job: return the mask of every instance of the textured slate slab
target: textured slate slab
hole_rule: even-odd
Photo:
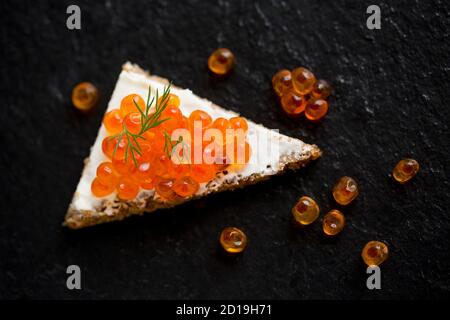
[[[0,298],[282,298],[297,299],[320,298],[441,298],[449,293],[449,137],[449,6],[447,1],[377,1],[382,10],[382,29],[373,31],[366,29],[366,8],[374,1],[195,1],[76,1],[82,11],[82,31],[70,31],[65,27],[69,1],[1,2],[1,84],[2,110],[0,119],[2,200],[0,209]],[[263,124],[320,146],[324,152],[323,158],[300,172],[287,174],[241,191],[221,194],[174,209],[122,222],[74,232],[62,228],[61,223],[79,177],[83,159],[87,156],[122,63],[131,60],[201,95]],[[319,126],[293,121],[283,115],[271,90],[270,78],[279,68],[291,68],[306,65],[321,78],[329,80],[335,88],[329,115]],[[334,181],[342,175],[355,176],[361,187],[361,195],[351,207],[344,209],[348,224],[342,235],[333,240],[323,239],[320,222],[304,230],[294,229],[290,221],[290,208],[298,196],[306,194],[316,197],[324,213],[335,206],[330,191]],[[365,288],[365,269],[360,258],[360,249],[371,239],[385,240],[390,245],[391,257],[382,268],[382,290],[370,291]],[[89,115],[80,115],[70,105],[70,91],[77,82],[94,81],[103,94],[99,108]],[[250,245],[243,256],[230,260],[221,255],[216,243],[220,230],[231,224],[246,230]],[[237,56],[237,68],[226,80],[217,80],[208,73],[205,63],[209,53],[218,46],[229,47]],[[391,182],[389,173],[399,158],[415,157],[423,168],[411,185],[399,186]],[[65,288],[66,268],[70,263],[81,266],[83,291],[70,291]]]

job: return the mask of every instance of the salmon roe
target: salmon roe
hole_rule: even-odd
[[[358,186],[356,182],[353,178],[346,176],[340,178],[333,188],[333,196],[336,202],[341,205],[347,205],[350,203],[358,196],[359,192]]]
[[[247,245],[247,237],[243,231],[235,227],[227,227],[221,232],[219,241],[222,247],[226,252],[233,254],[243,252]]]
[[[210,56],[208,60],[208,66],[211,71],[215,74],[220,75],[224,75],[228,73],[234,67],[235,61],[234,55],[229,49],[225,48],[219,48],[213,52]]]
[[[291,72],[285,69],[279,71],[272,77],[272,86],[275,92],[280,99],[280,104],[284,112],[289,116],[296,118],[300,116],[304,113],[306,118],[311,121],[315,122],[321,119],[327,114],[329,105],[326,100],[331,93],[331,87],[327,81],[323,80],[318,81],[312,72],[305,68],[301,67],[295,69]]]
[[[403,184],[407,182],[413,178],[417,173],[419,170],[419,164],[416,160],[412,159],[401,159],[397,164],[393,170],[392,175],[395,180],[396,181],[401,184]]]
[[[326,214],[323,219],[323,230],[326,235],[330,236],[334,236],[338,234],[343,230],[345,223],[345,219],[343,213],[338,210],[332,210]]]
[[[369,241],[365,246],[362,251],[361,255],[363,260],[366,264],[366,265],[370,266],[374,265],[377,266],[384,262],[388,257],[389,253],[388,247],[385,243],[378,241]]]
[[[199,190],[201,183],[207,183],[216,177],[216,174],[231,165],[244,165],[249,162],[251,154],[251,147],[247,140],[247,134],[249,127],[247,122],[243,117],[220,118],[214,119],[206,112],[202,110],[194,110],[188,115],[183,115],[179,107],[181,102],[178,96],[170,93],[160,119],[167,119],[156,126],[148,129],[143,132],[141,114],[137,109],[136,105],[143,110],[146,106],[144,101],[138,94],[130,94],[123,98],[120,105],[120,109],[114,109],[106,113],[103,122],[109,135],[102,140],[102,151],[108,159],[98,165],[96,175],[91,184],[92,194],[97,197],[104,197],[116,192],[118,197],[123,200],[134,200],[141,189],[148,190],[155,190],[157,195],[169,201],[192,196]],[[225,139],[221,141],[212,140],[205,142],[207,134],[197,137],[201,139],[200,149],[201,155],[199,163],[193,163],[193,142],[192,131],[195,121],[199,121],[202,126],[201,133],[213,128],[219,130]],[[187,129],[187,136],[182,132],[179,137],[172,135],[177,129]],[[158,103],[163,103],[161,96]],[[228,154],[226,150],[231,146]]]
[[[316,202],[316,201],[311,198],[307,196],[302,196],[298,201],[294,207],[292,208],[292,212],[294,219],[298,224],[303,225],[308,225],[314,222],[318,218],[320,211],[319,207]]]
[[[83,82],[78,84],[73,88],[71,97],[73,105],[78,109],[82,111],[87,111],[93,108],[97,104],[100,95],[98,89],[92,83],[88,82]]]

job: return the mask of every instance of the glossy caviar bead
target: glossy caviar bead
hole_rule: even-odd
[[[137,195],[139,191],[139,185],[134,181],[130,178],[126,177],[121,177],[117,185],[117,193],[119,198],[123,200],[130,200],[134,199]]]
[[[284,93],[293,88],[291,72],[288,70],[284,69],[279,71],[273,76],[272,81],[272,85],[275,92],[280,98]]]
[[[115,185],[117,182],[118,176],[117,178],[117,173],[115,170],[112,162],[107,161],[102,163],[97,167],[97,172],[96,170],[97,177],[102,183],[111,185]]]
[[[155,187],[156,191],[158,195],[167,200],[172,200],[176,199],[177,195],[173,189],[174,181],[173,179],[167,179],[161,178],[157,183]]]
[[[214,142],[220,145],[225,145],[228,139],[229,135],[231,139],[232,138],[232,134],[233,127],[229,120],[228,120],[224,118],[220,117],[215,119],[212,125],[212,127],[220,131],[222,136],[222,139],[214,139]]]
[[[174,94],[170,93],[166,99],[167,102],[166,105],[167,106],[179,107],[180,105],[180,100],[178,96]],[[161,105],[161,104],[163,97],[160,97],[158,100],[158,104]]]
[[[301,95],[305,95],[311,92],[316,81],[316,79],[313,73],[307,69],[302,67],[301,67],[294,69],[292,72],[292,81],[294,89]]]
[[[329,83],[327,81],[323,80],[319,80],[314,84],[311,94],[312,92],[313,97],[320,99],[327,99],[331,93],[331,87]]]
[[[154,159],[153,160],[153,171],[155,175],[160,177],[167,178],[169,177],[168,169],[173,165],[173,163],[171,159],[165,153],[161,153],[161,154],[156,155]]]
[[[157,181],[158,180],[154,177],[150,177],[141,181],[140,187],[147,190],[151,190],[154,189]]]
[[[361,257],[368,266],[375,265],[377,266],[384,262],[388,257],[388,247],[385,243],[378,241],[369,241],[365,246],[362,251]]]
[[[417,173],[419,170],[419,164],[416,160],[412,159],[404,159],[399,161],[393,170],[392,175],[394,179],[398,182],[402,184],[407,182],[413,178]]]
[[[311,198],[307,196],[302,196],[294,207],[293,206],[292,213],[294,218],[296,222],[302,225],[308,225],[315,221],[318,218],[320,210],[316,202]]]
[[[145,111],[146,105],[145,101],[143,99],[140,95],[136,94],[131,94],[124,97],[121,101],[120,110],[123,118],[124,117],[131,112],[138,112],[136,104],[138,105],[141,111]]]
[[[204,130],[209,127],[210,127],[212,123],[212,119],[210,115],[206,112],[201,110],[195,110],[190,114],[189,119],[189,125],[192,131],[193,129],[194,131],[194,123],[196,122],[200,122],[201,124],[202,130]]]
[[[174,105],[167,105],[167,106],[164,110],[161,115],[161,119],[169,119],[165,121],[160,125],[163,130],[170,134],[174,130],[178,128],[181,128],[183,124],[183,117],[182,113],[178,107]]]
[[[93,108],[97,103],[99,99],[99,92],[97,88],[93,84],[89,82],[82,82],[75,86],[72,91],[72,102],[74,106],[78,109],[82,111],[87,111]]]
[[[329,236],[333,236],[339,234],[342,230],[344,227],[345,223],[345,219],[343,214],[338,210],[332,210],[326,214],[323,219],[323,230],[325,234]]]
[[[114,184],[102,181],[97,177],[92,181],[91,186],[91,191],[94,196],[99,197],[103,197],[107,196],[112,193],[115,189],[115,185]]]
[[[244,131],[245,134],[248,130],[248,124],[246,120],[244,118],[240,117],[231,117],[229,121],[234,130],[238,130],[241,129]]]
[[[133,178],[139,182],[139,183],[146,180],[147,179],[152,178],[154,177],[153,168],[152,164],[148,161],[140,161],[137,166],[133,167]]]
[[[308,102],[305,108],[305,114],[306,118],[312,121],[317,121],[321,119],[327,114],[328,110],[328,102],[322,99],[312,99],[314,100]]]
[[[126,115],[123,121],[123,124],[130,133],[137,134],[140,132],[141,128],[141,116],[139,112],[130,112],[130,113]]]
[[[135,165],[131,157],[126,158],[128,159],[123,158],[121,159],[112,158],[112,164],[113,166],[115,171],[120,175],[129,175],[134,172],[135,168]]]
[[[300,115],[305,109],[306,104],[306,100],[305,97],[299,94],[296,91],[292,90],[288,90],[281,98],[281,106],[285,113],[289,115],[289,116],[296,117]]]
[[[333,196],[336,202],[341,205],[347,205],[351,202],[357,197],[359,193],[358,186],[356,182],[353,178],[346,176],[340,178],[333,188]]]
[[[247,244],[247,238],[244,232],[238,228],[232,227],[227,227],[221,232],[220,237],[220,243],[224,250],[229,253],[240,253],[246,248]]]
[[[110,135],[112,135],[120,133],[123,129],[123,119],[121,115],[121,113],[119,109],[115,109],[106,113],[103,120],[103,123],[106,129]]]
[[[190,196],[194,194],[198,191],[199,187],[199,183],[191,177],[189,176],[185,176],[175,180],[173,187],[173,189],[175,193],[182,197],[186,197]]]
[[[234,54],[228,49],[224,48],[219,48],[211,54],[208,60],[208,66],[210,70],[214,73],[218,75],[224,75],[228,73],[233,67],[235,62]]]
[[[103,141],[102,142],[102,150],[106,156],[110,158],[111,160],[112,158],[119,159],[124,159],[125,157],[125,152],[127,147],[127,143],[125,139],[125,138],[120,139],[120,141],[118,137],[105,137]],[[117,144],[117,149],[116,147]]]

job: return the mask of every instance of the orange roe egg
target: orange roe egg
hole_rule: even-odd
[[[103,123],[106,129],[110,135],[114,135],[119,133],[122,131],[123,127],[123,119],[121,115],[121,113],[119,109],[115,109],[106,113],[103,120]]]
[[[118,197],[123,200],[130,200],[134,199],[137,195],[139,191],[139,185],[129,177],[121,177],[118,183],[116,188],[117,190]]]
[[[177,194],[182,197],[186,197],[190,196],[194,194],[198,191],[199,187],[199,183],[191,177],[189,176],[183,176],[182,178],[176,179],[174,183],[172,188],[175,192]]]
[[[216,175],[216,166],[212,164],[195,164],[190,167],[192,168],[191,169],[190,176],[195,179],[198,183],[208,182],[213,179]]]
[[[301,67],[294,69],[292,72],[292,81],[294,89],[301,95],[305,95],[311,92],[313,89],[316,79],[313,73],[307,69],[302,67]]]
[[[356,182],[353,178],[346,176],[340,178],[333,188],[333,196],[336,202],[341,205],[347,205],[351,202],[357,197],[359,193],[358,186]]]
[[[317,99],[308,102],[305,109],[305,114],[306,118],[312,121],[317,121],[321,119],[327,114],[328,110],[328,105],[327,101],[321,99]]]
[[[102,143],[102,150],[106,156],[112,159],[114,154],[114,159],[124,159],[125,157],[125,152],[127,147],[127,143],[125,139],[126,138],[123,138],[119,140],[119,137],[105,137]]]
[[[245,132],[243,133],[247,133],[248,129],[248,124],[246,120],[244,118],[240,117],[231,117],[229,121],[234,130],[238,130],[241,129]]]
[[[93,108],[97,103],[99,99],[99,92],[97,88],[93,84],[89,82],[82,82],[75,86],[72,91],[72,97],[71,95],[73,105],[78,109],[82,111],[87,111]]]
[[[180,110],[177,106],[173,105],[169,105],[162,111],[161,116],[161,120],[165,119],[169,119],[160,124],[161,128],[170,134],[172,131],[183,126],[183,116]]]
[[[103,197],[107,196],[113,192],[115,188],[115,184],[109,183],[102,181],[97,177],[92,181],[91,186],[91,191],[93,195],[100,198]]]
[[[247,244],[247,238],[244,232],[238,228],[232,227],[226,227],[221,233],[219,241],[224,250],[229,253],[233,253],[233,254],[242,252],[246,248]]]
[[[133,177],[136,181],[141,182],[145,180],[154,176],[153,169],[153,165],[148,161],[140,161],[133,169]]]
[[[326,99],[331,93],[331,87],[329,83],[327,81],[323,80],[319,80],[314,84],[311,94],[312,92],[313,97],[320,99]]]
[[[229,49],[225,48],[219,48],[213,52],[210,56],[208,60],[208,66],[211,71],[215,74],[220,75],[225,75],[231,70],[235,63],[235,59],[233,53]]]
[[[97,172],[96,170],[97,177],[102,183],[111,185],[115,185],[117,182],[117,173],[115,170],[112,162],[107,161],[102,163],[97,167]]]
[[[397,164],[393,170],[392,175],[395,180],[396,181],[402,184],[407,182],[413,178],[417,173],[419,170],[419,164],[416,160],[412,159],[401,159]]]
[[[222,145],[226,144],[229,135],[231,139],[231,134],[230,136],[231,131],[229,130],[233,130],[233,127],[229,120],[228,120],[224,118],[220,117],[216,119],[215,119],[212,125],[212,127],[220,131],[222,135],[222,139],[214,139],[214,142],[220,145]]]
[[[284,69],[279,71],[273,76],[272,81],[272,85],[275,92],[280,98],[282,95],[293,87],[292,80],[291,72],[288,70]]]
[[[180,100],[178,96],[174,94],[170,93],[166,99],[165,100],[167,106],[178,107],[180,106]],[[158,98],[158,105],[160,105],[161,107],[163,97],[162,96]]]
[[[123,98],[121,102],[120,109],[122,116],[123,117],[132,112],[139,112],[137,108],[137,106],[138,106],[140,110],[144,112],[146,107],[146,103],[145,102],[141,96],[137,94],[130,94]]]
[[[306,104],[306,100],[305,97],[299,94],[293,90],[288,90],[281,98],[281,106],[283,110],[284,110],[286,114],[292,117],[298,117],[305,109]]]
[[[125,117],[123,121],[123,125],[126,127],[128,131],[134,134],[138,134],[141,130],[141,116],[139,112],[132,112],[125,116]]]
[[[147,190],[151,190],[154,189],[157,181],[158,180],[154,177],[150,177],[141,181],[140,187]]]
[[[384,262],[388,257],[389,251],[388,252],[388,247],[385,243],[378,241],[371,241],[367,243],[363,249],[361,254],[362,258],[366,264],[366,265],[370,266],[375,265],[377,266]]]
[[[194,123],[196,122],[200,122],[203,130],[211,126],[212,122],[212,118],[211,117],[207,112],[200,110],[195,110],[190,114],[189,119],[189,124],[192,131],[194,128]]]
[[[326,214],[323,219],[323,230],[325,234],[329,236],[333,236],[339,234],[342,230],[344,227],[345,223],[345,219],[343,213],[338,210],[332,210]]]
[[[167,200],[173,200],[177,198],[177,196],[174,190],[173,191],[174,180],[172,179],[165,179],[163,178],[158,181],[155,187],[157,193],[163,198]]]
[[[292,212],[295,221],[301,225],[308,225],[315,221],[318,218],[320,211],[319,207],[315,201],[311,198],[307,196],[303,196],[298,200],[297,204],[293,207]]]
[[[163,153],[156,155],[153,161],[153,171],[156,176],[167,178],[169,177],[168,170],[173,164],[172,160],[164,153]]]

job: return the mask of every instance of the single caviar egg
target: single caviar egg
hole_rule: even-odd
[[[344,227],[345,223],[345,219],[343,213],[338,210],[332,210],[326,214],[323,219],[323,230],[325,234],[329,236],[333,236],[339,234],[342,230]]]
[[[173,191],[174,181],[173,179],[167,179],[161,178],[157,183],[155,187],[156,191],[158,195],[167,200],[173,200],[177,198],[177,196],[174,190]]]
[[[93,84],[89,82],[82,82],[75,86],[72,91],[72,97],[71,95],[73,105],[78,109],[82,111],[87,111],[93,108],[97,103],[99,99],[99,92],[97,88]]]
[[[126,115],[123,121],[123,125],[125,126],[127,130],[133,134],[138,134],[141,130],[141,116],[139,112],[130,112],[130,113]]]
[[[299,94],[296,91],[292,90],[288,90],[281,98],[281,106],[285,113],[289,115],[289,116],[296,117],[300,115],[305,109],[306,104],[306,100],[305,97]]]
[[[132,161],[132,156],[130,156],[125,159],[126,158],[119,158],[121,159],[113,158],[112,160],[112,164],[114,169],[119,175],[123,175],[123,176],[132,174],[135,170],[135,165],[133,159]],[[139,154],[135,154],[135,158],[140,158]]]
[[[302,225],[308,225],[315,221],[318,218],[320,210],[316,202],[311,198],[307,196],[302,196],[298,201],[296,205],[293,207],[292,212],[295,221]]]
[[[212,125],[212,127],[220,131],[222,135],[222,139],[217,139],[219,138],[215,137],[214,142],[220,145],[224,145],[226,144],[228,140],[232,138],[232,134],[233,127],[229,120],[228,120],[224,118],[220,117],[215,119]]]
[[[323,80],[318,80],[314,85],[312,91],[313,98],[314,97],[320,99],[326,99],[331,93],[331,87],[329,83],[327,81]]]
[[[137,166],[138,167],[133,168],[133,177],[136,181],[140,183],[141,182],[154,177],[153,168],[152,164],[148,161],[140,161]]]
[[[170,93],[164,101],[166,104],[166,106],[180,107],[180,100],[178,96],[174,94]],[[162,106],[161,105],[164,97],[162,95],[158,100],[158,105]]]
[[[301,67],[294,69],[292,72],[292,81],[294,89],[301,95],[305,95],[311,92],[316,81],[316,79],[313,73],[307,69],[302,67]]]
[[[106,129],[110,135],[114,135],[120,133],[123,129],[123,119],[121,115],[121,113],[119,109],[115,109],[106,113],[103,120],[103,123]]]
[[[191,130],[194,130],[194,124],[198,125],[201,124],[202,130],[204,130],[209,127],[210,127],[212,123],[212,119],[210,115],[206,112],[201,110],[195,110],[190,114],[189,119],[189,123]]]
[[[238,130],[241,129],[245,132],[243,133],[247,133],[248,129],[248,124],[246,120],[242,117],[231,117],[229,121],[234,130]]]
[[[273,76],[272,81],[272,85],[275,92],[280,98],[282,95],[293,87],[292,80],[291,72],[288,70],[284,69],[279,71]]]
[[[123,118],[124,117],[131,112],[139,112],[137,108],[137,106],[138,106],[140,110],[144,112],[146,107],[146,103],[145,102],[141,96],[137,94],[131,94],[124,97],[121,101],[120,110]]]
[[[130,200],[134,199],[137,195],[139,191],[139,186],[136,182],[131,179],[127,177],[121,177],[117,185],[117,193],[119,198],[123,200]]]
[[[322,99],[317,99],[312,101],[308,102],[305,108],[305,114],[306,118],[312,121],[317,121],[324,117],[327,114],[328,110],[328,102]]]
[[[419,170],[419,164],[416,160],[412,159],[404,159],[399,161],[393,170],[392,175],[394,179],[398,182],[402,184],[407,182],[413,178],[417,173]]]
[[[215,74],[220,75],[224,75],[228,73],[233,67],[235,63],[234,55],[229,49],[225,48],[219,48],[213,52],[210,56],[208,60],[208,66],[211,71]]]
[[[220,243],[224,250],[229,253],[240,253],[246,248],[247,244],[247,237],[243,231],[235,227],[227,227],[221,232],[220,237]]]
[[[174,181],[173,188],[172,188],[175,192],[177,194],[182,197],[186,197],[190,196],[194,194],[198,191],[199,187],[199,183],[191,177],[189,176],[184,176]]]
[[[358,186],[356,182],[353,178],[346,176],[340,178],[333,188],[333,196],[336,202],[341,205],[347,205],[351,202],[357,197],[359,193]]]
[[[107,196],[112,193],[115,189],[115,185],[113,184],[102,181],[97,177],[92,181],[91,186],[91,191],[94,196],[99,197],[103,197]]]
[[[115,170],[112,162],[107,161],[102,163],[97,167],[97,172],[96,170],[97,177],[102,183],[106,184],[115,185],[117,182],[117,173]]]
[[[105,137],[103,141],[102,142],[102,150],[106,156],[110,158],[111,159],[115,158],[116,159],[124,159],[125,157],[125,152],[127,147],[127,143],[125,139],[126,138],[123,138],[119,140],[119,137],[115,137],[111,136],[109,137]]]
[[[366,264],[366,265],[370,266],[375,265],[377,266],[384,262],[388,257],[388,247],[385,243],[378,241],[371,241],[367,243],[363,249],[361,254],[362,258]]]

